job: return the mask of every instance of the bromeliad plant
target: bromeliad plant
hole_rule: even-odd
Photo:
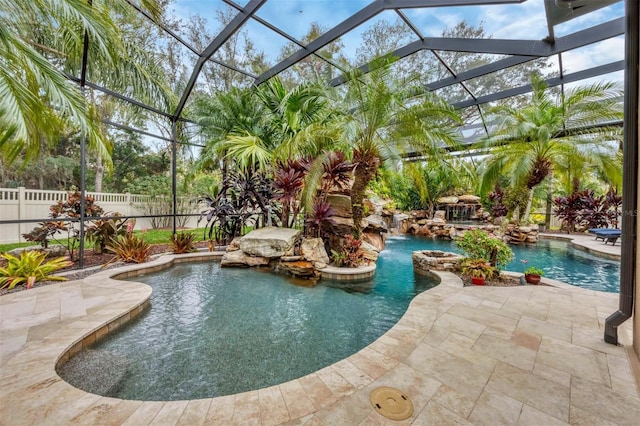
[[[180,232],[171,236],[170,245],[171,250],[175,254],[181,254],[188,253],[196,251],[195,242],[195,234],[188,232]]]
[[[68,279],[60,276],[50,275],[54,272],[60,269],[71,266],[72,262],[66,257],[59,257],[45,262],[46,254],[38,251],[23,251],[18,258],[8,253],[4,253],[0,255],[3,258],[9,263],[4,267],[0,268],[0,288],[4,288],[13,289],[16,285],[24,283],[29,290],[36,282],[48,280],[53,281],[64,281]]]
[[[133,233],[133,224],[130,222],[127,226],[127,231],[125,235],[119,236],[111,241],[105,248],[116,255],[113,258],[103,265],[103,268],[117,261],[122,261],[126,263],[144,263],[151,257],[151,246],[144,240],[144,236],[139,237]]]
[[[361,246],[363,241],[350,235],[346,235],[343,243],[339,250],[332,250],[332,259],[336,266],[343,267],[358,267],[364,263],[364,255],[361,249]]]
[[[468,258],[463,261],[461,265],[461,269],[463,274],[468,275],[475,278],[481,278],[485,279],[492,278],[496,274],[497,270],[496,268],[491,266],[485,259],[479,258]]]

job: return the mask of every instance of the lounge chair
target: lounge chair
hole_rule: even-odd
[[[617,240],[617,239],[621,237],[621,229],[601,228],[593,228],[588,230],[588,232],[596,235],[595,239],[597,240],[601,239],[606,244],[610,241],[614,246]]]

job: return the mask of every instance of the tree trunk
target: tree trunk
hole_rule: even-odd
[[[354,170],[354,182],[350,192],[354,225],[354,233],[356,238],[360,238],[362,231],[361,221],[364,214],[364,208],[363,203],[365,190],[368,184],[374,176],[377,170],[379,163],[379,159],[373,155],[366,155],[361,158],[354,157],[354,162],[356,166]]]
[[[534,188],[530,188],[529,191],[527,203],[524,214],[523,218],[523,222],[528,223],[529,221],[532,204]]]
[[[94,190],[97,192],[102,192],[102,186],[104,173],[104,169],[102,157],[99,154],[96,159],[96,169],[95,182],[95,186]]]

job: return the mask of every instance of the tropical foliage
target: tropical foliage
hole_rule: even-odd
[[[14,256],[8,253],[0,254],[3,259],[7,261],[7,265],[0,268],[0,288],[6,288],[11,289],[20,284],[25,284],[28,290],[37,282],[46,280],[53,281],[64,281],[68,278],[52,275],[51,274],[60,269],[71,266],[72,262],[65,257],[62,257],[46,261],[46,254],[39,251],[22,251],[19,257]]]
[[[482,259],[491,266],[500,269],[504,268],[507,264],[513,260],[514,256],[513,252],[510,247],[506,243],[496,236],[490,234],[486,231],[479,229],[472,229],[465,232],[463,236],[456,240],[456,245],[466,257],[474,259]]]
[[[492,121],[495,127],[485,145],[491,147],[491,155],[487,161],[482,178],[482,192],[486,193],[500,178],[506,178],[511,188],[524,188],[528,194],[526,206],[519,213],[526,222],[531,208],[534,188],[553,175],[570,182],[576,177],[595,172],[600,179],[612,186],[619,186],[621,182],[621,154],[618,150],[620,135],[615,128],[602,127],[600,124],[622,120],[621,89],[613,83],[600,83],[568,90],[556,97],[540,76],[533,74],[532,79],[533,93],[529,104],[523,107],[503,105],[492,110]]]

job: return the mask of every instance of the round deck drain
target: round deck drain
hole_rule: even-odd
[[[398,389],[390,387],[380,387],[373,390],[370,395],[371,402],[374,408],[378,413],[391,420],[403,420],[409,418],[413,413],[413,405],[408,396]]]

